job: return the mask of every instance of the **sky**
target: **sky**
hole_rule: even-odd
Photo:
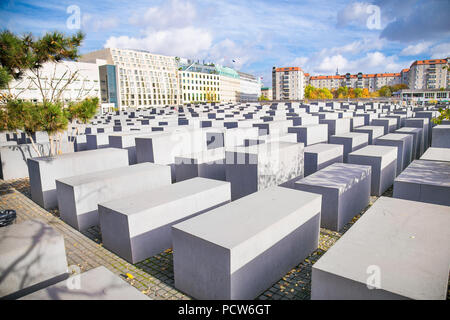
[[[143,49],[156,53],[221,64],[261,77],[264,84],[270,87],[272,67],[298,66],[312,75],[335,75],[337,68],[340,74],[361,72],[365,73],[398,72],[410,66],[414,60],[450,57],[450,0],[408,0],[338,1],[308,0],[287,1],[249,0],[137,0],[131,1],[109,0],[94,0],[70,1],[62,0],[30,1],[0,0],[0,29],[7,29],[18,34],[29,33],[39,36],[46,32],[56,30],[71,34],[81,29],[87,35],[80,51],[84,53],[108,47]]]

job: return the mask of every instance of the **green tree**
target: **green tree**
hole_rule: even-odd
[[[385,86],[381,87],[378,91],[379,93],[379,96],[384,97],[391,97],[392,95],[392,93],[389,87],[390,86]]]
[[[436,124],[441,124],[443,120],[450,120],[450,108],[439,108],[440,115],[437,117],[432,119],[432,122]]]
[[[363,89],[359,88],[355,88],[354,91],[355,98],[359,98],[363,97]]]
[[[60,80],[55,85],[52,78],[49,83],[51,90],[46,90],[40,70],[45,62],[57,63],[66,60],[76,60],[79,56],[78,50],[84,37],[83,33],[79,32],[71,36],[67,36],[60,32],[50,32],[39,38],[35,38],[31,33],[23,36],[18,36],[8,30],[0,31],[0,88],[6,88],[9,93],[1,95],[0,110],[0,130],[23,131],[31,142],[33,149],[41,156],[33,140],[33,134],[40,130],[48,133],[50,140],[50,155],[56,154],[62,138],[61,132],[67,129],[68,122],[76,118],[85,123],[97,112],[98,98],[83,100],[74,108],[68,107],[66,111],[63,103],[60,99],[69,84],[77,79],[77,71],[72,73],[68,71],[62,75]],[[9,84],[13,80],[21,80],[27,70],[35,76],[32,80],[42,95],[42,102],[38,103],[25,102],[12,95]],[[52,91],[48,96],[47,91]],[[68,78],[66,82],[61,81]]]

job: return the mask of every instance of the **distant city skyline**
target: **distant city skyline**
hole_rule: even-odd
[[[38,36],[47,31],[57,30],[67,33],[76,32],[77,28],[70,28],[68,21],[79,8],[79,26],[87,35],[80,52],[85,53],[107,47],[143,49],[154,53],[215,62],[263,78],[264,86],[271,86],[272,66],[281,67],[299,66],[311,75],[334,75],[338,67],[340,74],[397,72],[409,67],[415,60],[444,58],[450,55],[450,2],[445,0],[432,0],[428,1],[408,0],[401,1],[381,0],[367,2],[347,1],[242,1],[232,0],[224,1],[192,0],[148,1],[136,0],[132,4],[116,1],[102,1],[94,3],[87,1],[18,1],[11,0],[0,3],[0,27],[18,33],[31,32]]]

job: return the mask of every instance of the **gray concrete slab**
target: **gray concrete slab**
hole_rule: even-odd
[[[450,259],[450,207],[434,205],[385,197],[381,197],[372,206],[313,266],[311,299],[315,300],[322,299],[346,299],[359,300],[400,299],[445,300],[447,295]]]
[[[427,150],[422,156],[420,159],[421,160],[442,161],[450,161],[450,149],[448,148],[437,148],[431,147],[427,149]]]
[[[97,226],[99,222],[98,213],[98,204],[119,198],[130,196],[136,193],[148,192],[154,189],[171,184],[171,174],[169,166],[160,165],[149,163],[142,163],[131,166],[127,166],[100,171],[64,178],[56,179],[56,186],[59,212],[61,219],[79,231],[84,231],[93,226]]]
[[[413,136],[408,134],[391,133],[376,139],[375,145],[395,146],[398,148],[397,161],[397,175],[399,175],[409,164],[412,160],[412,156]]]
[[[305,177],[334,163],[343,163],[343,158],[344,146],[341,144],[328,144],[320,143],[318,144],[311,145],[304,148],[304,175]]]
[[[136,263],[172,247],[171,226],[229,202],[230,198],[230,183],[197,177],[153,190],[98,204],[103,246],[131,263]]]
[[[175,287],[197,299],[253,299],[284,275],[317,248],[319,233],[321,196],[319,195],[276,186],[255,193],[199,216],[173,226],[173,239]]]
[[[21,300],[151,300],[150,298],[123,280],[103,266],[101,266],[73,276],[68,279],[23,297]]]
[[[303,177],[304,171],[304,147],[303,143],[273,142],[246,147],[238,147],[234,149],[225,150],[225,160],[226,180],[231,183],[231,189],[232,201],[249,194],[272,186],[291,183],[295,179],[299,177]]]
[[[0,298],[5,299],[16,299],[33,292],[41,289],[65,279],[68,277],[66,256],[63,236],[56,231],[50,226],[38,220],[29,220],[24,222],[0,228],[0,250],[1,254],[0,265]]]
[[[53,157],[37,157],[28,159],[28,168],[30,180],[31,195],[34,202],[46,209],[57,208],[56,179],[82,174],[105,170],[119,167],[128,166],[128,154],[126,150],[111,148],[103,148],[105,149],[91,150],[60,155]]]
[[[334,135],[329,138],[330,143],[343,145],[343,158],[344,162],[347,162],[348,156],[349,153],[355,151],[364,147],[368,145],[369,134],[361,132],[349,132],[344,134]]]
[[[442,124],[436,126],[432,128],[432,141],[431,145],[432,147],[443,148],[450,148],[450,125],[442,125]]]
[[[440,161],[415,160],[395,179],[393,196],[396,198],[450,206],[450,162]]]
[[[317,193],[322,195],[321,227],[337,231],[341,230],[352,218],[358,214],[368,205],[370,196],[371,184],[371,166],[339,163],[335,163],[307,177],[298,180],[293,184],[293,188],[303,191]]]
[[[381,196],[389,187],[393,185],[396,176],[397,162],[397,148],[388,146],[370,145],[356,151],[352,152],[348,155],[348,163],[364,165],[370,165],[372,169],[371,172],[371,195],[377,196]]]

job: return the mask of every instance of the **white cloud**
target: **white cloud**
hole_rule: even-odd
[[[143,49],[156,53],[174,56],[189,57],[195,56],[201,52],[210,48],[212,43],[212,37],[210,33],[204,30],[193,27],[187,27],[185,28],[175,28],[164,30],[147,30],[143,37],[130,37],[126,36],[114,37],[110,37],[106,42],[104,47]]]
[[[115,17],[109,17],[95,16],[88,13],[84,13],[83,12],[81,21],[83,29],[96,32],[104,30],[109,30],[118,26],[119,22]]]
[[[171,0],[158,7],[150,7],[142,13],[142,12],[137,13],[130,17],[129,22],[132,24],[148,27],[149,26],[160,29],[163,28],[177,28],[191,25],[197,16],[195,7],[190,2],[178,0]]]
[[[372,4],[364,2],[353,2],[348,4],[345,8],[339,11],[337,15],[337,22],[338,26],[342,27],[351,24],[357,24],[365,26],[369,14],[367,13],[368,7]]]
[[[309,59],[308,57],[297,57],[288,65],[294,66],[298,66],[303,68],[304,65],[306,65]]]
[[[393,72],[399,72],[403,66],[397,63],[397,56],[393,55],[391,56],[387,56],[378,51],[370,52],[359,58],[348,58],[341,54],[331,54],[324,50],[319,53],[314,55],[309,59],[307,64],[303,69],[313,75],[323,74],[327,75],[336,73],[335,72],[338,67],[340,74],[347,73],[355,73],[359,72],[368,73]]]
[[[444,43],[437,45],[432,48],[431,47],[430,53],[431,51],[431,58],[435,59],[440,58],[446,58],[450,56],[450,43]]]
[[[419,43],[414,45],[410,45],[406,47],[401,51],[399,55],[404,56],[412,56],[420,54],[427,51],[431,45],[433,43],[429,42],[421,42]]]
[[[341,55],[340,54],[332,56],[323,58],[319,65],[314,68],[315,73],[316,72],[321,72],[329,74],[331,74],[338,68],[342,70],[347,69],[349,64],[348,60]]]

